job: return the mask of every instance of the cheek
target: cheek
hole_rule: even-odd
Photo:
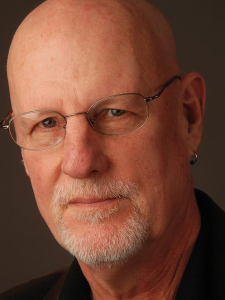
[[[154,127],[150,122],[141,130],[128,135],[119,143],[120,147],[117,147],[114,166],[117,166],[117,172],[125,178],[137,184],[141,194],[146,200],[144,208],[150,219],[152,224],[155,223],[152,227],[156,234],[160,234],[167,227],[168,223],[172,220],[180,206],[181,196],[183,194],[182,190],[186,189],[188,174],[183,171],[188,168],[188,161],[185,155],[186,150],[177,125],[172,120],[165,125],[158,120],[154,122]]]
[[[46,222],[49,223],[51,219],[51,210],[50,208],[52,195],[53,193],[54,187],[60,176],[60,172],[61,170],[60,166],[61,164],[59,158],[53,153],[49,154],[47,149],[46,152],[29,152],[25,150],[22,153],[22,154],[26,168],[30,178],[33,190],[39,211]]]

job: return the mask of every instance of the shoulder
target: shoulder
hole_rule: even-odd
[[[208,280],[208,284],[213,292],[210,299],[223,300],[225,296],[225,239],[225,213],[209,196],[202,192],[196,189],[196,197],[202,219],[204,218],[206,220],[208,236],[208,242],[207,249],[203,249],[207,254],[207,263],[205,271],[206,271]]]
[[[49,292],[52,288],[58,286],[58,289],[56,288],[58,291],[63,284],[67,274],[70,267],[70,265],[69,265],[50,273],[45,275],[34,279],[17,286],[1,294],[0,295],[0,300],[40,300],[44,298]]]
[[[212,252],[213,253],[220,253],[221,251],[222,257],[224,257],[225,258],[224,254],[225,248],[225,212],[207,195],[203,192],[198,190],[195,190],[196,197],[200,212],[202,218],[205,218],[207,222],[208,226],[209,241]]]
[[[225,231],[225,226],[224,228],[225,222],[225,212],[211,199],[208,195],[201,191],[196,189],[195,192],[196,197],[199,208],[201,215],[206,216],[208,220],[210,223],[211,228],[219,229],[223,231]]]

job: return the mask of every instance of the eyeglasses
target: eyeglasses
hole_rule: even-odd
[[[168,87],[175,79],[181,79],[181,76],[174,76],[173,78],[166,82],[161,90],[155,95],[151,97],[145,97],[137,93],[129,93],[116,95],[101,99],[91,105],[87,112],[72,113],[64,116],[58,112],[47,110],[32,111],[19,114],[11,118],[12,109],[8,114],[4,120],[0,124],[0,128],[9,130],[11,136],[14,142],[22,148],[29,150],[44,150],[54,147],[63,141],[66,134],[67,118],[69,117],[83,114],[86,115],[89,123],[96,131],[106,135],[122,135],[130,133],[139,129],[144,126],[148,119],[149,115],[149,111],[148,102],[160,97],[166,87]],[[9,120],[8,124],[5,123]]]

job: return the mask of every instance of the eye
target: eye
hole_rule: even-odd
[[[121,115],[125,114],[125,111],[124,110],[114,109],[109,109],[108,112],[109,115],[115,117],[121,116]]]
[[[48,118],[38,123],[39,128],[40,127],[47,128],[52,128],[56,126],[56,122],[55,120],[51,118]]]

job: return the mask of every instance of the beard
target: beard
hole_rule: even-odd
[[[135,185],[129,182],[116,181],[112,180],[108,181],[99,181],[91,179],[86,181],[75,180],[69,184],[56,186],[53,197],[52,202],[55,221],[63,246],[74,256],[88,266],[101,268],[106,267],[110,268],[116,266],[124,264],[127,260],[141,250],[148,237],[149,231],[149,224],[144,209],[145,200],[140,195]],[[69,207],[69,200],[79,198],[117,199],[109,209],[104,209],[78,210],[74,207],[70,212],[70,223],[65,217],[64,213]],[[128,202],[131,207],[130,211],[119,223],[115,220]],[[82,228],[87,225],[87,229],[77,233],[77,227],[79,227],[79,223],[82,223]],[[72,227],[71,224],[71,217],[72,219]]]

